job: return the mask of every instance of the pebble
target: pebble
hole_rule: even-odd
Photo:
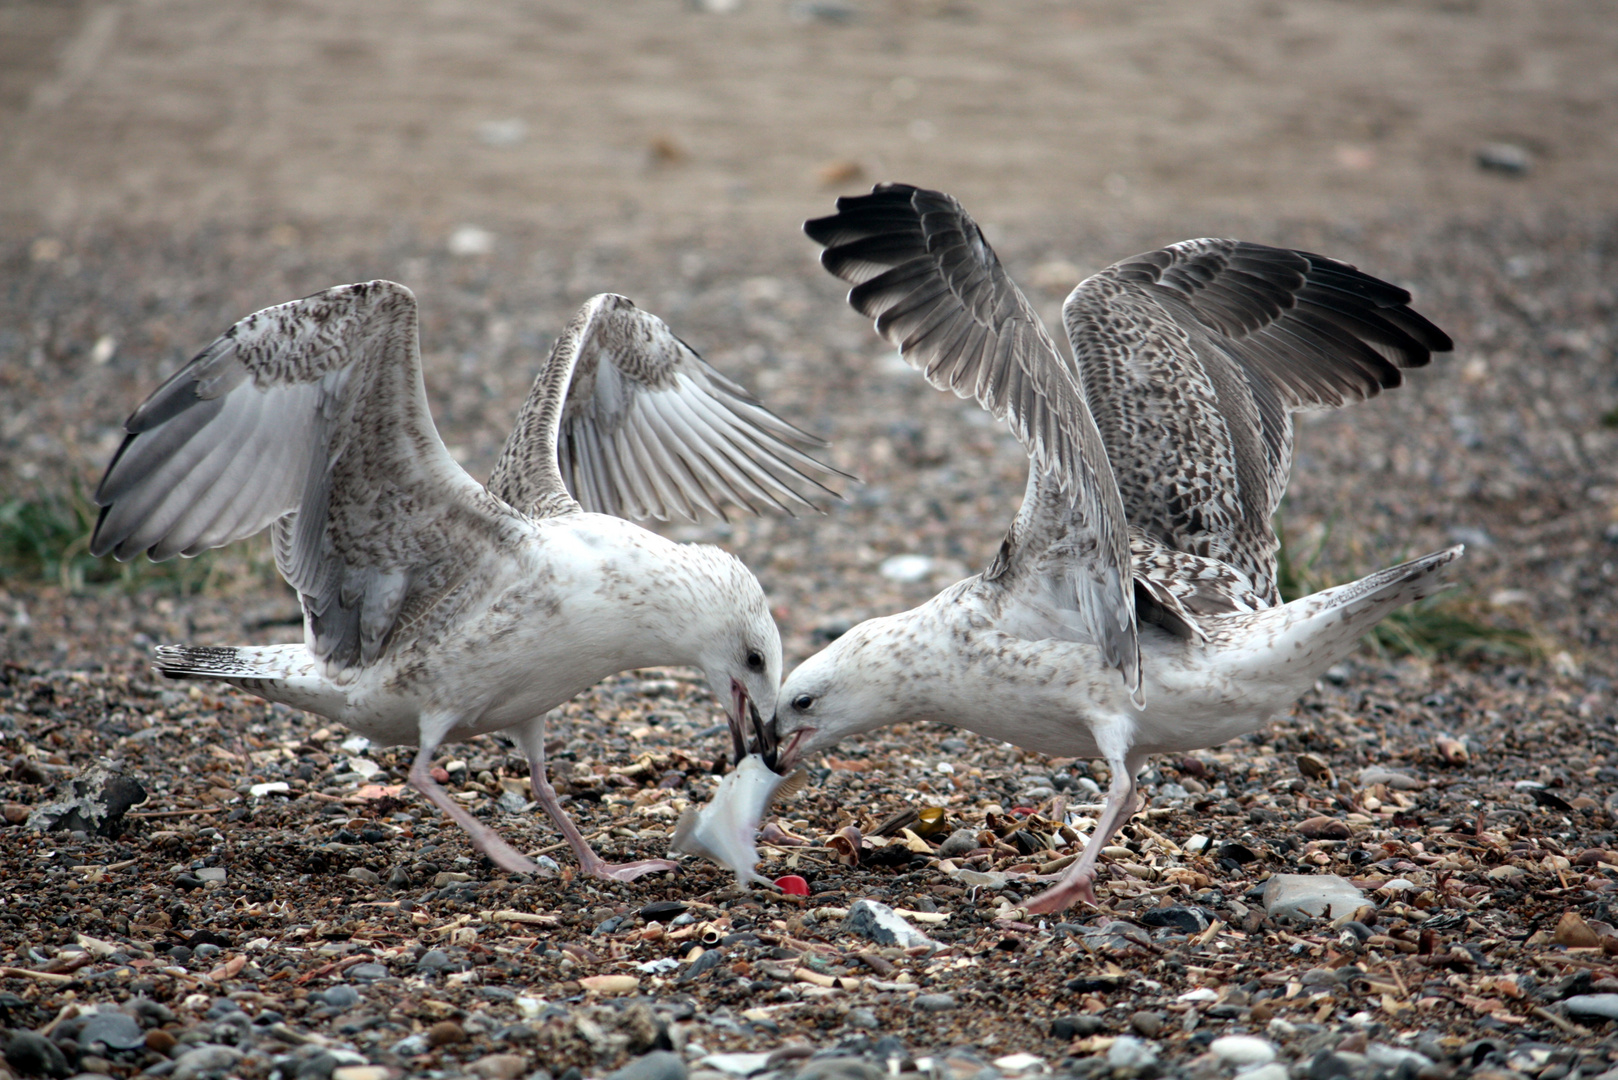
[[[366,1065],[346,1065],[335,1068],[331,1075],[331,1080],[391,1080],[396,1075],[396,1071],[385,1066],[368,1064]]]
[[[1332,874],[1274,874],[1264,883],[1263,902],[1267,914],[1273,918],[1289,920],[1327,916],[1335,918],[1349,914],[1367,903],[1364,894],[1347,879]]]
[[[24,1075],[48,1075],[54,1077],[65,1077],[70,1073],[65,1055],[52,1041],[31,1031],[18,1031],[13,1034],[6,1044],[4,1057],[7,1063]]]
[[[887,1075],[885,1070],[874,1064],[856,1057],[839,1056],[816,1059],[805,1064],[797,1073],[793,1080],[883,1080]]]
[[[1512,176],[1519,177],[1527,175],[1532,166],[1532,155],[1524,148],[1516,144],[1498,142],[1484,145],[1477,150],[1476,159],[1480,168]]]
[[[175,1080],[212,1080],[229,1072],[243,1056],[241,1052],[233,1047],[214,1044],[205,1044],[190,1049],[175,1059],[175,1067],[170,1076]]]
[[[227,870],[222,867],[205,867],[195,870],[195,876],[204,883],[214,882],[219,883],[225,882],[227,878]]]
[[[1618,993],[1596,993],[1569,997],[1562,1003],[1570,1015],[1597,1017],[1610,1020],[1618,1020]]]
[[[340,1010],[350,1009],[361,1002],[361,995],[353,986],[346,984],[339,984],[326,989],[323,994],[323,999],[327,1006]]]
[[[1400,790],[1419,790],[1426,787],[1426,781],[1408,774],[1375,766],[1369,766],[1359,770],[1358,779],[1360,787],[1368,787],[1382,783],[1391,789]]]
[[[1061,1041],[1068,1041],[1074,1038],[1088,1037],[1101,1031],[1105,1025],[1099,1018],[1089,1015],[1060,1017],[1052,1022],[1051,1037]]]
[[[144,1042],[147,1049],[153,1052],[167,1056],[178,1044],[178,1040],[171,1032],[161,1029],[154,1029],[145,1033]]]
[[[679,1054],[664,1050],[654,1050],[635,1059],[608,1075],[606,1080],[688,1080],[687,1068]]]
[[[467,1066],[468,1071],[487,1080],[513,1080],[526,1074],[530,1066],[530,1061],[526,1055],[508,1053],[499,1053],[483,1056]]]
[[[943,842],[938,851],[938,857],[943,858],[954,858],[975,850],[979,847],[977,832],[973,830],[964,828],[953,831]]]
[[[957,1001],[953,996],[946,994],[920,994],[913,1000],[913,1006],[917,1011],[928,1012],[938,1012],[950,1010],[957,1007]]]
[[[578,980],[581,986],[588,992],[603,995],[619,995],[634,992],[640,985],[637,977],[625,974],[607,974],[609,975],[586,976]]]
[[[433,1024],[426,1033],[426,1040],[428,1045],[433,1048],[465,1041],[468,1036],[460,1024],[452,1020],[444,1020]]]
[[[365,983],[372,982],[389,977],[390,973],[385,965],[374,962],[366,962],[347,969],[346,976],[356,982]]]
[[[1267,1064],[1276,1058],[1276,1050],[1270,1043],[1257,1037],[1245,1035],[1230,1035],[1217,1038],[1208,1046],[1209,1051],[1223,1063],[1240,1067]]]
[[[79,1046],[88,1048],[94,1043],[100,1043],[110,1050],[128,1050],[146,1045],[146,1036],[134,1018],[121,1012],[102,1011],[89,1016],[77,1033],[76,1040]]]
[[[1157,1012],[1144,1010],[1133,1014],[1130,1019],[1131,1028],[1138,1034],[1147,1038],[1156,1038],[1162,1031],[1165,1021],[1163,1015]]]
[[[1169,927],[1189,934],[1204,931],[1215,921],[1215,916],[1203,909],[1183,906],[1173,906],[1149,910],[1142,915],[1140,921],[1145,925],[1151,927]]]
[[[1241,1080],[1291,1080],[1289,1070],[1284,1064],[1277,1062],[1272,1062],[1268,1064],[1247,1068],[1240,1071]]]
[[[886,905],[867,899],[860,899],[854,903],[841,927],[841,932],[865,938],[879,945],[903,948],[924,947],[939,948],[939,943],[928,937]]]
[[[1156,1073],[1158,1056],[1156,1048],[1150,1043],[1130,1035],[1121,1035],[1108,1047],[1106,1060],[1115,1077],[1129,1077]]]
[[[348,877],[367,885],[374,886],[381,884],[381,877],[375,872],[364,867],[353,867],[346,872]]]

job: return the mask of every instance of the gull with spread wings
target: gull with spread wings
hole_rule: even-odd
[[[336,288],[247,316],[161,386],[125,423],[127,435],[95,493],[102,508],[91,550],[119,557],[192,555],[271,528],[277,567],[302,599],[304,642],[266,647],[160,646],[155,665],[168,678],[219,680],[342,723],[382,745],[419,745],[408,781],[468,832],[478,848],[506,870],[533,873],[540,868],[452,799],[430,776],[431,756],[442,743],[507,730],[528,755],[534,795],[592,876],[621,881],[676,865],[664,859],[611,865],[598,856],[563,809],[545,773],[544,714],[609,675],[641,666],[688,665],[702,669],[738,738],[773,710],[781,673],[780,638],[760,585],[738,559],[714,547],[675,543],[616,516],[666,518],[811,509],[833,470],[808,455],[822,443],[775,415],[705,362],[656,318],[619,295],[598,295],[577,311],[549,354],[485,489],[452,459],[431,420],[423,382],[415,297],[401,284],[375,281]]]
[[[939,720],[1046,754],[1104,757],[1113,776],[1103,809],[1082,855],[1059,882],[1028,902],[1030,912],[1054,912],[1080,899],[1093,903],[1098,853],[1135,809],[1135,777],[1150,754],[1206,748],[1255,729],[1307,689],[1386,613],[1438,589],[1437,572],[1462,552],[1454,547],[1282,605],[1272,518],[1291,471],[1293,411],[1332,408],[1371,397],[1452,344],[1446,334],[1411,309],[1406,291],[1319,255],[1230,240],[1196,239],[1124,260],[1077,285],[1062,309],[1074,356],[1063,356],[972,220],[949,195],[899,184],[838,200],[838,214],[806,223],[828,271],[853,285],[848,301],[935,386],[974,400],[1013,429],[1032,459],[1024,500],[990,567],[913,610],[861,623],[789,674],[760,748],[780,771],[846,736],[899,721]]]

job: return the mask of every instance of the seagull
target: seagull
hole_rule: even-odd
[[[559,803],[545,773],[545,713],[606,677],[629,668],[683,664],[700,668],[735,731],[773,709],[782,667],[779,634],[759,583],[738,559],[714,547],[676,543],[616,516],[695,519],[734,508],[748,512],[812,510],[830,470],[807,453],[824,444],[774,414],[704,361],[660,320],[620,295],[602,294],[583,304],[554,344],[485,488],[456,464],[431,420],[423,380],[415,296],[403,285],[381,280],[338,287],[246,316],[136,408],[95,495],[100,511],[90,550],[119,558],[189,556],[271,528],[277,567],[302,600],[305,639],[299,644],[218,648],[167,644],[156,651],[155,668],[170,679],[213,679],[337,721],[381,745],[418,745],[408,783],[468,832],[477,849],[508,871],[536,873],[540,868],[451,798],[431,777],[431,758],[441,743],[508,731],[529,758],[533,793],[589,875],[619,882],[676,866],[667,859],[611,864],[598,856]]]
[[[853,285],[848,300],[932,385],[974,400],[1013,430],[1032,460],[1022,505],[989,567],[912,610],[860,623],[787,676],[759,749],[778,772],[850,735],[902,721],[943,721],[1044,754],[1105,758],[1112,781],[1090,840],[1064,877],[1026,904],[1031,913],[1052,913],[1080,900],[1093,904],[1098,853],[1136,808],[1135,778],[1150,754],[1195,751],[1252,731],[1307,690],[1384,615],[1437,589],[1436,573],[1463,551],[1456,546],[1286,604],[1280,601],[1273,516],[1291,470],[1293,411],[1336,407],[1373,396],[1453,345],[1444,333],[1410,308],[1408,292],[1319,255],[1224,239],[1189,240],[1119,262],[1077,285],[1062,308],[1074,358],[1063,356],[966,211],[948,194],[885,183],[867,195],[838,199],[838,214],[805,223],[828,271]]]

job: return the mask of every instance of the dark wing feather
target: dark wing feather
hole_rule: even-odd
[[[899,184],[883,184],[868,195],[838,199],[838,214],[805,223],[805,233],[826,247],[820,259],[828,271],[852,285],[848,302],[875,321],[877,331],[935,386],[975,400],[998,419],[1006,419],[1033,459],[1028,496],[986,578],[1004,582],[1019,634],[1087,639],[1100,647],[1109,664],[1119,667],[1134,694],[1139,690],[1139,654],[1124,511],[1100,435],[1070,364],[1060,356],[1041,322],[965,210],[949,195]]]
[[[1291,471],[1292,411],[1339,407],[1401,384],[1403,369],[1426,365],[1433,352],[1452,348],[1449,337],[1411,308],[1407,291],[1323,256],[1231,240],[1189,240],[1122,261],[1079,285],[1064,304],[1064,318],[1090,404],[1108,450],[1130,524],[1175,550],[1228,562],[1250,578],[1263,596],[1275,600],[1275,540],[1271,520]]]

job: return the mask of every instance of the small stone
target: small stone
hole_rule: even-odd
[[[857,1007],[851,1009],[845,1016],[845,1022],[848,1026],[868,1030],[875,1029],[881,1023],[874,1011],[868,1008]]]
[[[427,1042],[430,1047],[438,1047],[463,1042],[467,1037],[465,1030],[456,1022],[452,1020],[444,1020],[433,1024],[426,1033]]]
[[[1263,900],[1266,913],[1273,918],[1294,920],[1326,916],[1334,918],[1350,914],[1366,904],[1364,894],[1344,877],[1327,874],[1274,874],[1265,882]]]
[[[1526,176],[1532,167],[1532,154],[1522,146],[1511,143],[1497,142],[1484,145],[1478,149],[1476,156],[1478,166],[1483,169],[1515,177]]]
[[[344,1010],[352,1008],[360,1003],[361,997],[357,989],[350,985],[344,984],[339,984],[324,991],[323,998],[327,1006],[339,1010]]]
[[[381,878],[376,872],[364,867],[352,867],[347,872],[347,876],[368,886],[378,886],[381,882]]]
[[[99,1043],[113,1051],[134,1049],[145,1045],[145,1035],[135,1018],[123,1013],[106,1011],[96,1013],[88,1017],[77,1033],[76,1040],[79,1046],[88,1049],[92,1044]]]
[[[427,1038],[420,1034],[414,1034],[399,1040],[390,1047],[390,1052],[401,1057],[413,1057],[427,1053],[430,1049]]]
[[[1345,840],[1352,837],[1352,829],[1345,821],[1326,816],[1315,816],[1298,823],[1295,827],[1299,834],[1309,839]]]
[[[368,983],[387,978],[390,973],[386,966],[375,962],[369,962],[360,964],[348,969],[346,973],[347,977],[359,983]]]
[[[1299,754],[1296,760],[1300,773],[1308,779],[1325,781],[1329,783],[1333,780],[1333,774],[1330,765],[1324,758],[1312,753]]]
[[[1149,910],[1142,915],[1140,920],[1145,926],[1174,928],[1186,934],[1199,933],[1207,929],[1214,922],[1214,917],[1202,909],[1182,906],[1173,906]]]
[[[503,1053],[487,1055],[478,1059],[467,1066],[468,1071],[487,1080],[514,1080],[528,1071],[530,1063],[528,1057],[520,1054]]]
[[[1242,1080],[1290,1080],[1290,1073],[1286,1066],[1278,1062],[1266,1064],[1242,1070],[1240,1074]]]
[[[625,974],[587,976],[579,979],[580,985],[588,992],[607,996],[631,993],[638,989],[640,981],[637,977]]]
[[[70,1071],[65,1055],[52,1041],[31,1031],[16,1031],[6,1043],[5,1061],[20,1073],[30,1076],[43,1075],[54,1077],[67,1077]]]
[[[1276,1051],[1270,1043],[1254,1036],[1242,1035],[1230,1035],[1217,1038],[1208,1046],[1209,1051],[1223,1063],[1240,1067],[1267,1064],[1275,1059]]]
[[[1589,948],[1600,947],[1600,938],[1596,931],[1576,912],[1570,910],[1565,912],[1557,924],[1554,933],[1554,940],[1556,944],[1572,948]]]
[[[384,1065],[346,1065],[335,1068],[332,1073],[331,1080],[393,1080],[397,1070],[392,1070]]]
[[[1077,1038],[1084,1038],[1096,1034],[1102,1030],[1105,1024],[1098,1018],[1089,1014],[1059,1018],[1052,1022],[1051,1037],[1061,1041],[1067,1041]]]
[[[913,1000],[913,1007],[917,1010],[923,1012],[939,1012],[954,1009],[957,1005],[957,1001],[953,996],[946,994],[920,994]]]
[[[993,1061],[994,1067],[1008,1074],[1015,1074],[1027,1072],[1033,1070],[1044,1071],[1045,1063],[1043,1059],[1030,1053],[1021,1052],[1004,1056]]]
[[[1157,1038],[1164,1026],[1164,1018],[1162,1014],[1157,1012],[1144,1010],[1133,1014],[1130,1019],[1130,1026],[1136,1033],[1147,1038]]]
[[[1131,1077],[1155,1072],[1157,1065],[1157,1051],[1151,1044],[1131,1035],[1120,1035],[1107,1049],[1107,1064],[1115,1077]]]
[[[154,1029],[146,1032],[144,1039],[146,1048],[153,1052],[167,1056],[178,1043],[178,1039],[169,1031],[162,1029]]]
[[[0,812],[7,824],[18,825],[26,822],[31,812],[31,807],[22,803],[8,802],[0,806]]]
[[[675,901],[657,901],[644,905],[638,912],[639,916],[649,922],[667,922],[686,913],[688,905]]]
[[[1396,790],[1419,790],[1426,787],[1425,781],[1401,772],[1374,766],[1370,766],[1360,770],[1358,777],[1359,785],[1364,788],[1380,784]]]
[[[1597,993],[1568,997],[1563,1003],[1570,1015],[1594,1017],[1610,1020],[1618,1020],[1618,993]]]
[[[190,1049],[178,1057],[173,1072],[169,1074],[172,1080],[213,1080],[230,1072],[242,1056],[241,1052],[233,1047],[214,1044],[204,1044]]]
[[[888,906],[869,899],[860,899],[853,903],[840,931],[862,937],[881,945],[904,948],[923,947],[939,947],[937,942],[926,936]]]
[[[606,1080],[687,1080],[687,1067],[679,1054],[666,1050],[654,1050],[630,1061],[625,1065],[607,1076]]]

